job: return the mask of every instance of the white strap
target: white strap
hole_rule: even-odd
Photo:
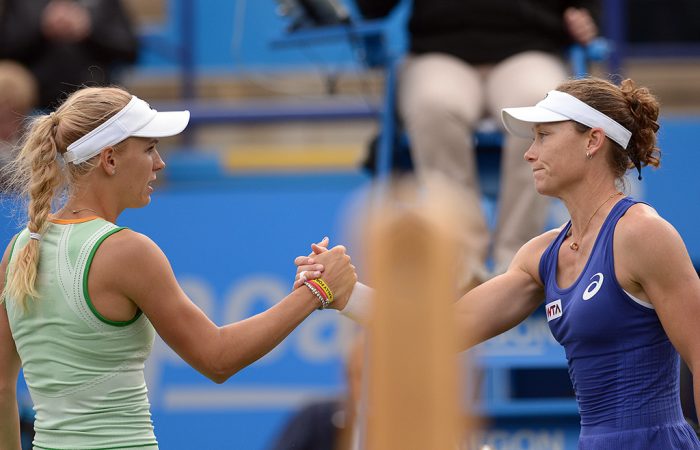
[[[551,90],[543,100],[539,102],[536,106],[565,116],[575,121],[592,128],[599,128],[603,129],[607,137],[614,141],[626,149],[632,133],[620,124],[611,118],[570,94],[559,91]]]
[[[129,103],[113,116],[99,126],[68,146],[67,150],[63,156],[65,163],[81,164],[99,153],[105,148],[118,143],[130,137],[134,131],[138,130],[151,121],[157,113],[144,101],[133,95]]]

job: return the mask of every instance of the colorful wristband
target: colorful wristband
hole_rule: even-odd
[[[333,302],[334,298],[333,294],[330,288],[326,282],[321,278],[316,278],[318,279],[308,280],[309,281],[316,285],[318,289],[324,293],[329,302]]]
[[[321,292],[315,285],[308,281],[304,282],[304,284],[318,299],[320,302],[320,307],[317,309],[324,309],[328,307],[331,303]]]

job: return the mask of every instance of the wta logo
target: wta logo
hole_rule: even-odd
[[[603,273],[597,273],[591,277],[592,282],[588,285],[586,289],[583,293],[582,298],[584,301],[589,300],[595,296],[602,286],[604,279]]]
[[[561,303],[561,299],[545,304],[545,309],[548,322],[557,318],[561,317],[563,313]]]

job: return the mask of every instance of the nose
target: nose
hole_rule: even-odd
[[[534,140],[533,142],[528,148],[524,154],[524,158],[528,163],[532,163],[533,162],[537,159],[536,154],[533,150],[534,144]]]
[[[158,151],[156,149],[155,151],[155,155],[153,169],[154,172],[158,172],[166,167],[166,164],[161,157]]]

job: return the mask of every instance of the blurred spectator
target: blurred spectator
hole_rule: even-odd
[[[480,194],[472,134],[484,117],[500,117],[501,107],[533,105],[568,76],[563,52],[574,42],[586,44],[597,36],[597,26],[593,19],[599,8],[598,1],[523,0],[515,2],[508,0],[413,0],[409,25],[410,51],[399,73],[398,101],[400,114],[409,136],[413,163],[419,177],[432,170],[445,175],[463,188],[464,200],[459,207],[471,211],[481,211]],[[528,240],[542,231],[546,221],[549,201],[536,193],[528,165],[522,159],[530,141],[506,135],[502,155],[498,221],[492,240],[484,218],[478,215],[469,230],[465,228],[462,240],[472,260],[466,262],[459,288],[462,293],[490,276],[505,271],[516,251]],[[400,0],[356,0],[362,16],[370,19],[387,16]],[[485,263],[491,247],[494,269],[487,272]]]
[[[23,64],[33,72],[39,83],[39,108],[52,109],[68,94],[82,85],[107,85],[112,83],[111,69],[115,63],[131,63],[135,61],[139,42],[126,12],[119,0],[1,0],[0,5],[0,58],[12,59]]]
[[[308,404],[291,417],[275,440],[269,450],[360,450],[359,435],[356,419],[360,404],[362,388],[362,367],[365,360],[365,338],[363,334],[359,334],[355,339],[350,349],[346,363],[346,372],[347,390],[344,398],[323,400]]]
[[[36,82],[32,74],[22,66],[12,61],[0,60],[0,192],[6,189],[7,177],[2,169],[14,158],[16,145],[20,137],[24,120],[28,116],[36,104],[37,94]]]

